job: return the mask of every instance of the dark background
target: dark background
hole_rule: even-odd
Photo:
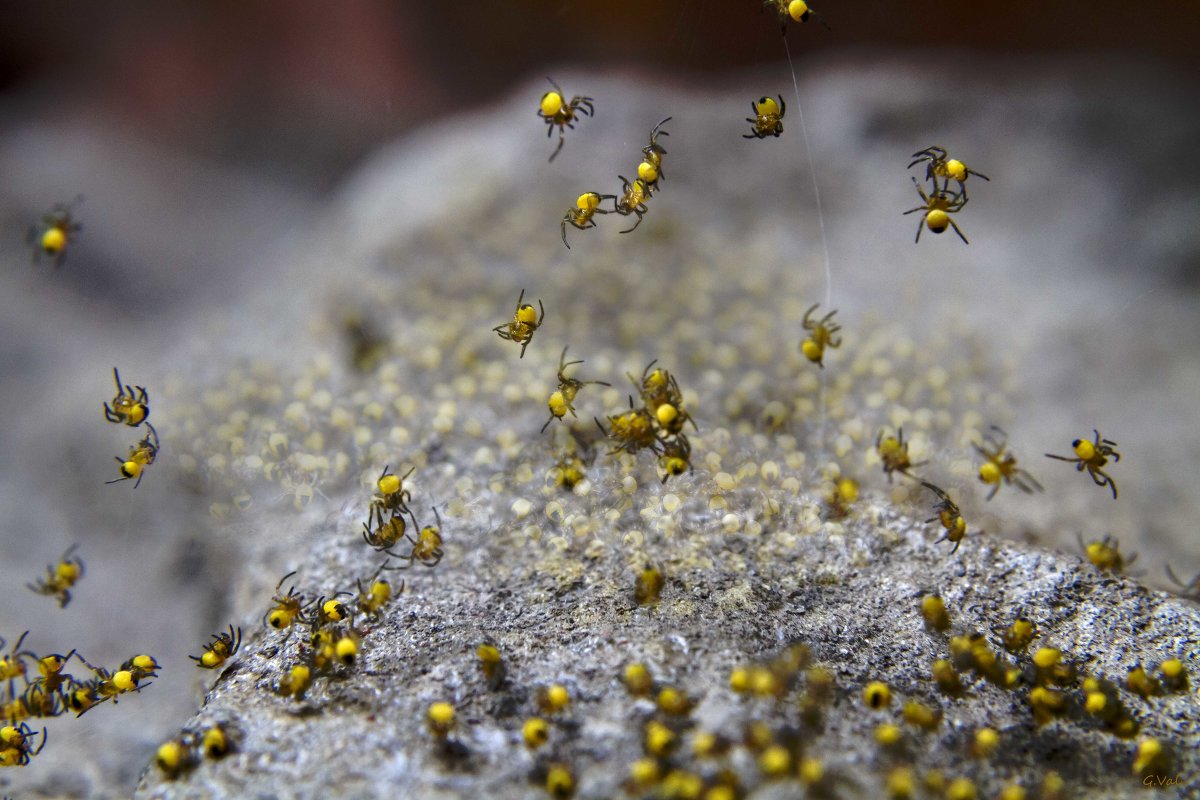
[[[601,4],[562,0],[512,0],[498,3],[359,0],[334,4],[312,0],[223,0],[201,3],[119,2],[11,2],[0,5],[0,93],[7,95],[2,114],[45,119],[96,114],[180,150],[270,169],[274,178],[318,189],[330,186],[375,144],[431,119],[456,115],[500,96],[513,85],[565,64],[584,65],[600,73],[670,77],[682,85],[701,86],[732,69],[779,61],[779,29],[756,0],[620,0]],[[817,0],[815,8],[832,27],[790,25],[789,42],[799,70],[807,57],[836,49],[850,59],[884,51],[892,56],[943,59],[950,50],[969,60],[993,54],[1041,56],[1079,55],[1155,61],[1182,82],[1196,74],[1200,4],[1171,1],[1014,4],[1011,0],[888,3],[883,0]],[[946,97],[946,114],[955,113],[955,97]]]

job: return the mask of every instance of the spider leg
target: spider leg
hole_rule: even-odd
[[[970,243],[957,225],[953,219],[949,219],[950,224],[958,235],[966,245]]]
[[[990,501],[994,497],[999,490],[1001,484],[996,483],[985,500]]]
[[[560,137],[559,142],[557,147],[550,157],[549,156],[548,162],[553,162],[553,161],[561,150],[565,142],[565,136],[560,127]]]

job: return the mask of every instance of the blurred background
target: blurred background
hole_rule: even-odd
[[[1141,481],[1124,484],[1111,529],[1149,564],[1148,582],[1163,586],[1161,564],[1171,560],[1188,577],[1200,567],[1194,524],[1200,487],[1194,461],[1200,445],[1200,183],[1199,5],[1163,0],[1027,5],[991,0],[964,3],[813,0],[828,27],[791,25],[784,50],[776,18],[753,0],[433,2],[224,0],[204,3],[0,3],[0,405],[7,410],[0,426],[0,581],[0,633],[11,643],[27,626],[37,653],[78,646],[93,661],[114,666],[136,651],[162,652],[169,667],[149,693],[54,729],[50,748],[22,775],[0,775],[0,790],[40,788],[46,796],[123,796],[158,742],[192,714],[204,684],[184,656],[230,620],[229,577],[239,566],[209,538],[208,503],[156,473],[132,495],[96,480],[129,443],[100,420],[99,403],[113,394],[108,371],[118,359],[125,381],[157,388],[184,377],[176,392],[211,385],[228,366],[205,356],[256,351],[254,337],[210,332],[209,319],[263,311],[245,298],[264,293],[283,310],[303,275],[292,272],[297,245],[395,141],[417,142],[420,155],[494,129],[520,104],[532,143],[539,171],[553,146],[534,110],[549,74],[570,94],[631,86],[666,99],[741,96],[729,124],[739,126],[763,82],[790,98],[785,62],[789,51],[809,113],[846,317],[869,289],[878,307],[901,277],[851,267],[877,263],[885,246],[923,267],[930,251],[911,248],[912,218],[897,215],[914,199],[900,160],[951,128],[982,157],[997,197],[972,217],[971,236],[1019,242],[1013,249],[941,249],[985,273],[978,290],[997,302],[976,316],[1004,336],[1026,325],[1018,311],[1038,272],[1075,258],[1055,279],[1073,318],[1063,330],[1031,324],[1026,334],[1059,334],[1016,382],[1043,416],[1024,415],[1026,456],[1083,417],[1130,432],[1139,421],[1154,427],[1120,466]],[[62,268],[31,266],[24,233],[52,205],[82,195],[84,232]],[[70,610],[21,588],[76,541],[90,573]],[[559,179],[552,192],[530,191],[556,259],[562,257],[556,221],[575,190]],[[1022,523],[1068,550],[1075,532],[1053,510]],[[698,133],[671,179],[705,178]],[[678,197],[717,200],[743,173],[737,167],[726,181]],[[219,337],[182,360],[178,344],[199,331]],[[434,208],[444,201],[435,170],[427,193]],[[567,150],[586,164],[587,145],[568,136]],[[170,406],[158,393],[154,414],[170,419]],[[1053,486],[1079,488],[1073,476],[1055,475]],[[681,124],[669,145],[689,141]]]
[[[778,62],[781,48],[771,9],[760,11],[757,0],[616,0],[597,6],[571,0],[511,0],[493,3],[356,0],[336,6],[316,1],[220,0],[192,5],[117,0],[110,2],[11,2],[0,5],[0,84],[5,122],[92,120],[128,128],[167,147],[270,173],[274,179],[306,187],[328,188],[376,144],[426,122],[461,115],[504,96],[515,85],[565,64],[610,76],[638,77],[701,89],[735,69]],[[891,3],[884,0],[831,0],[813,6],[831,28],[791,32],[793,55],[801,69],[810,57],[870,60],[884,53],[914,60],[955,54],[964,66],[986,56],[1014,56],[1034,60],[1067,56],[1112,63],[1149,62],[1183,85],[1193,84],[1199,61],[1200,7],[1193,3],[1153,0],[1132,5],[1115,0],[1030,7],[1002,0]],[[944,113],[953,113],[954,101],[948,96]]]

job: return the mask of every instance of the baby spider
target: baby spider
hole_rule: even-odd
[[[877,436],[876,450],[881,460],[883,469],[891,484],[892,480],[892,473],[897,472],[907,477],[916,479],[910,474],[909,469],[924,465],[927,461],[912,463],[908,451],[908,443],[904,440],[902,427],[900,427],[895,436],[889,435],[885,437],[882,429]]]
[[[645,180],[639,178],[631,182],[623,176],[618,176],[623,184],[622,195],[614,200],[614,212],[623,216],[635,215],[638,219],[632,227],[619,233],[629,233],[637,228],[648,209],[645,203],[650,198],[650,189]]]
[[[278,630],[290,629],[295,623],[311,623],[310,619],[305,613],[308,607],[312,605],[312,601],[307,600],[304,595],[296,592],[294,585],[290,587],[286,594],[281,594],[282,584],[297,573],[293,570],[281,578],[277,585],[271,601],[273,605],[264,615],[263,620],[264,624]]]
[[[111,402],[111,408],[109,403],[104,403],[104,415],[108,422],[123,423],[131,427],[137,427],[148,418],[149,412],[147,390],[141,386],[122,385],[117,367],[113,367],[113,374],[117,392]]]
[[[82,202],[82,195],[69,204],[56,203],[42,218],[40,224],[31,226],[26,239],[33,250],[33,263],[38,264],[42,255],[54,259],[55,268],[61,267],[65,260],[67,249],[75,237],[82,229],[82,225],[74,220],[73,215],[75,207]]]
[[[679,434],[662,443],[662,447],[659,457],[659,465],[663,471],[662,481],[664,485],[670,477],[676,477],[693,468],[690,461],[691,450],[689,440],[683,434]]]
[[[780,94],[778,103],[770,97],[763,96],[757,102],[752,101],[752,107],[755,117],[745,119],[753,125],[751,133],[742,135],[744,139],[755,138],[762,139],[768,136],[779,137],[783,131],[783,125],[782,120],[786,111],[786,104]]]
[[[925,204],[902,213],[905,215],[918,212],[926,212],[919,223],[915,241],[918,242],[923,228],[928,227],[934,234],[941,234],[949,227],[953,227],[957,235],[968,245],[968,240],[950,216],[963,208],[966,202],[965,196],[960,192],[951,192],[946,189],[938,189],[935,181],[932,195],[927,194],[913,177],[914,186]]]
[[[412,546],[408,555],[401,556],[389,550],[387,554],[409,562],[409,568],[415,560],[427,567],[435,567],[445,555],[442,549],[443,540],[440,531],[440,515],[435,507],[432,507],[437,522],[436,526],[426,526],[420,530],[415,541],[410,537],[406,537]]]
[[[542,325],[544,318],[544,307],[539,298],[540,315],[536,315],[532,305],[522,303],[525,290],[521,290],[512,321],[492,328],[502,339],[515,342],[521,345],[521,352],[519,357],[523,358],[525,350],[537,329]]]
[[[667,152],[658,142],[658,137],[669,135],[667,131],[661,131],[661,127],[673,118],[669,117],[664,119],[652,129],[648,145],[642,148],[643,160],[638,167],[638,177],[643,180],[651,192],[657,188],[657,182],[660,178],[665,179],[665,175],[662,171],[661,163],[662,158]]]
[[[387,510],[394,518],[402,513],[411,513],[407,505],[411,500],[411,493],[404,488],[404,482],[414,471],[416,467],[411,467],[402,477],[390,472],[390,465],[386,465],[376,483],[377,490],[373,497],[371,504],[372,513],[381,525],[383,524],[383,512]]]
[[[556,419],[563,419],[568,411],[576,417],[573,402],[579,389],[586,385],[596,384],[606,386],[611,386],[607,382],[595,380],[583,381],[573,378],[569,378],[564,375],[566,367],[584,362],[580,360],[566,362],[565,358],[568,348],[564,347],[560,360],[557,375],[559,388],[550,395],[547,402],[551,416],[543,426],[541,432],[545,431],[549,424]]]
[[[771,7],[775,9],[779,17],[782,34],[786,35],[787,29],[787,23],[789,19],[796,22],[803,23],[807,22],[811,19],[815,19],[828,29],[828,25],[803,0],[764,0],[763,7]]]
[[[128,458],[115,457],[119,464],[122,477],[108,481],[105,484],[110,484],[136,478],[134,489],[138,487],[143,476],[144,469],[153,463],[159,452],[159,442],[156,431],[147,420],[146,425],[148,432],[144,438],[129,450]]]
[[[579,196],[574,207],[569,208],[560,223],[560,230],[563,241],[567,248],[571,249],[566,237],[566,227],[568,223],[578,229],[583,230],[596,227],[593,217],[596,213],[605,214],[612,213],[600,208],[601,202],[606,199],[616,199],[614,195],[605,195],[589,191]]]
[[[380,514],[377,519],[378,524],[373,528],[368,523],[364,523],[363,537],[365,542],[377,551],[386,551],[400,542],[405,536],[407,529],[407,524],[401,512],[395,512],[391,517],[385,520]],[[419,529],[413,513],[405,509],[413,523],[414,530]],[[373,516],[372,521],[377,521]]]
[[[240,627],[235,630],[234,626],[230,624],[228,631],[212,635],[212,642],[203,646],[204,651],[200,657],[189,655],[189,658],[197,662],[197,668],[210,669],[218,669],[239,650],[242,639],[242,632]]]
[[[682,396],[675,378],[667,369],[653,367],[657,362],[656,358],[645,368],[640,382],[629,373],[627,375],[637,388],[640,398],[648,411],[655,413],[660,405],[668,404],[682,409],[683,401]]]
[[[841,329],[839,325],[831,320],[837,312],[835,308],[819,320],[814,322],[810,317],[820,304],[818,303],[809,308],[805,313],[802,323],[804,330],[811,332],[800,344],[801,353],[811,362],[817,363],[819,367],[823,368],[823,355],[826,347],[837,349],[842,342],[841,337],[834,335]]]
[[[629,400],[630,410],[621,414],[608,416],[610,427],[607,431],[597,418],[593,418],[603,435],[617,443],[609,452],[610,455],[620,452],[634,453],[646,447],[657,451],[658,438],[654,425],[653,416],[644,408],[634,409],[631,396]]]
[[[985,458],[985,463],[980,466],[979,475],[981,482],[992,484],[992,488],[986,499],[990,501],[999,490],[1002,482],[1014,485],[1026,493],[1041,492],[1043,488],[1030,473],[1017,467],[1017,459],[1007,449],[1006,434],[1000,427],[993,425],[990,429],[998,434],[998,438],[988,434],[983,435],[983,444],[972,444],[977,452]]]
[[[402,579],[395,590],[388,581],[380,577],[381,573],[386,570],[391,571],[400,568],[390,567],[390,562],[385,560],[368,581],[368,585],[365,589],[360,581],[356,579],[356,587],[358,591],[355,602],[359,612],[369,617],[377,617],[385,606],[392,600],[393,596],[402,593],[406,584]]]
[[[1076,439],[1071,443],[1076,457],[1065,457],[1047,453],[1046,456],[1053,459],[1076,463],[1076,471],[1087,471],[1096,485],[1110,487],[1114,500],[1118,495],[1117,486],[1111,477],[1104,472],[1103,468],[1110,458],[1115,462],[1120,461],[1120,456],[1116,451],[1117,443],[1102,437],[1094,428],[1094,440]]]
[[[34,750],[31,741],[37,737],[37,732],[30,728],[27,723],[22,722],[19,726],[11,725],[6,725],[0,729],[0,766],[26,766],[30,761],[31,757],[40,753],[45,745],[47,737],[46,728],[42,729],[40,745]]]
[[[570,102],[566,102],[561,88],[551,79],[547,77],[554,90],[546,92],[541,99],[537,113],[547,124],[547,137],[551,136],[555,125],[559,127],[560,139],[557,147],[548,160],[553,161],[561,149],[565,141],[565,128],[572,128],[577,115],[591,116],[594,112],[592,97],[573,96]]]
[[[1102,540],[1089,542],[1085,544],[1080,534],[1076,532],[1076,540],[1081,550],[1090,563],[1099,570],[1121,574],[1138,559],[1136,553],[1128,557],[1124,556],[1119,549],[1119,543],[1116,538],[1107,534]]]
[[[946,149],[935,145],[924,149],[913,154],[914,160],[908,165],[910,169],[918,163],[926,162],[926,179],[933,181],[936,186],[936,177],[945,178],[944,189],[948,189],[949,182],[952,178],[958,183],[965,203],[966,199],[965,182],[969,176],[973,175],[990,182],[989,178],[983,174],[970,169],[962,162],[956,159],[949,158]]]
[[[65,608],[71,600],[70,590],[78,579],[83,576],[85,569],[84,562],[77,557],[71,557],[78,545],[74,543],[63,555],[57,564],[47,566],[47,575],[45,579],[37,579],[36,584],[27,584],[27,587],[36,593],[53,596],[57,599],[61,608]]]
[[[20,649],[29,632],[28,630],[21,635],[7,655],[0,657],[0,681],[9,681],[9,694],[13,697],[13,681],[18,677],[24,677],[26,673],[26,666],[24,662],[26,658],[37,661],[36,655],[30,651]],[[0,635],[0,651],[6,646],[6,640]]]
[[[955,544],[951,552],[952,555],[958,548],[967,531],[966,523],[958,507],[941,488],[925,481],[921,481],[922,485],[931,491],[938,497],[939,501],[934,508],[938,515],[927,520],[926,523],[937,521],[946,529],[946,533],[938,542],[949,540]]]

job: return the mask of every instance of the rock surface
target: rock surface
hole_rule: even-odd
[[[587,83],[601,113],[579,125],[554,163],[529,114],[529,86],[495,112],[432,129],[377,155],[325,210],[287,201],[309,229],[245,270],[221,267],[192,298],[178,276],[152,274],[138,286],[151,327],[122,373],[154,387],[165,458],[132,497],[91,480],[123,446],[81,422],[108,393],[105,372],[123,317],[73,314],[41,287],[22,311],[8,293],[7,330],[32,329],[19,358],[61,364],[31,386],[6,376],[8,408],[25,393],[56,398],[12,451],[64,450],[88,520],[89,590],[35,650],[77,642],[91,661],[118,662],[137,649],[163,653],[164,677],[141,695],[53,727],[49,747],[10,786],[55,795],[122,794],[165,737],[219,722],[236,731],[237,752],[168,780],[153,766],[138,781],[137,796],[542,797],[530,775],[553,760],[571,767],[581,797],[618,797],[654,705],[628,696],[617,676],[633,660],[695,699],[675,766],[712,773],[690,754],[691,732],[709,729],[738,740],[750,719],[797,730],[796,691],[784,702],[742,699],[729,688],[729,673],[802,641],[837,680],[822,733],[805,732],[803,754],[823,760],[826,777],[810,792],[875,797],[894,760],[871,737],[914,697],[945,710],[937,733],[909,734],[904,761],[975,780],[985,798],[1013,779],[1032,787],[1054,769],[1074,796],[1146,796],[1131,767],[1135,744],[1104,733],[1074,705],[1063,719],[1036,727],[1025,697],[978,680],[961,700],[943,697],[928,676],[949,643],[922,626],[920,596],[941,592],[959,633],[993,632],[1023,613],[1084,672],[1121,683],[1130,667],[1180,657],[1194,678],[1191,692],[1123,700],[1146,734],[1168,743],[1181,784],[1154,793],[1185,798],[1200,789],[1197,737],[1200,618],[1195,606],[1044,548],[1111,532],[1156,569],[1164,559],[1194,573],[1194,484],[1200,320],[1182,265],[1195,261],[1193,163],[1169,174],[1113,156],[1185,148],[1197,122],[1176,98],[1080,77],[1068,95],[1040,69],[1009,86],[891,63],[813,68],[800,82],[829,241],[832,303],[846,339],[818,371],[797,353],[802,314],[817,300],[829,308],[822,245],[797,107],[781,140],[742,142],[741,109],[782,76],[757,75],[727,92],[684,96],[664,108],[661,92],[579,76],[559,76],[564,86]],[[299,702],[272,693],[306,637],[264,630],[258,622],[284,572],[310,597],[351,590],[383,561],[360,537],[374,481],[385,463],[404,474],[421,526],[440,511],[446,557],[402,574],[407,587],[378,621],[363,624],[359,663],[320,678]],[[619,414],[645,364],[656,358],[676,374],[699,430],[691,436],[693,472],[663,484],[650,454],[613,458],[588,417]],[[972,245],[928,234],[914,247],[906,154],[938,141],[990,176],[958,218]],[[638,231],[611,214],[562,245],[556,220],[580,191],[618,192],[617,173],[632,175],[650,127],[668,114],[664,181]],[[956,552],[926,523],[933,497],[910,481],[884,479],[873,446],[878,429],[903,425],[921,476],[953,491],[972,529]],[[971,442],[991,424],[1000,424],[1047,493],[1027,496],[1007,486],[988,504],[978,486]],[[1041,458],[1095,427],[1122,444],[1118,502],[1067,466]],[[189,721],[190,653],[231,618],[245,629],[246,643]],[[576,420],[539,434],[560,353],[568,344],[580,377],[613,383],[581,389]],[[519,736],[540,687],[558,682],[573,695],[541,755],[528,753]],[[506,321],[521,288],[547,312],[524,358],[489,329]],[[385,341],[380,363],[361,373],[349,361],[349,316],[360,318]],[[825,483],[838,474],[856,477],[864,490],[847,519],[826,520]],[[750,797],[792,796],[798,783],[766,781],[740,747],[730,759]],[[424,725],[427,705],[444,699],[458,709],[452,748],[437,744]],[[554,486],[556,458],[574,441],[588,478],[571,493]],[[489,688],[474,655],[484,639],[504,653],[508,682]],[[634,602],[635,574],[653,564],[667,577],[657,605]],[[989,760],[968,759],[965,741],[982,724],[1001,731],[1002,745]],[[886,680],[898,698],[887,712],[864,709],[859,693],[869,680]],[[68,506],[49,522],[22,503],[17,527],[80,526]],[[9,581],[25,580],[58,552],[25,554]],[[30,479],[62,485],[62,467],[37,464]],[[1024,69],[1008,62],[980,73],[1020,77]],[[1131,121],[1159,115],[1170,121],[1151,132]],[[109,286],[135,280],[115,265]],[[23,487],[6,480],[9,508]]]

